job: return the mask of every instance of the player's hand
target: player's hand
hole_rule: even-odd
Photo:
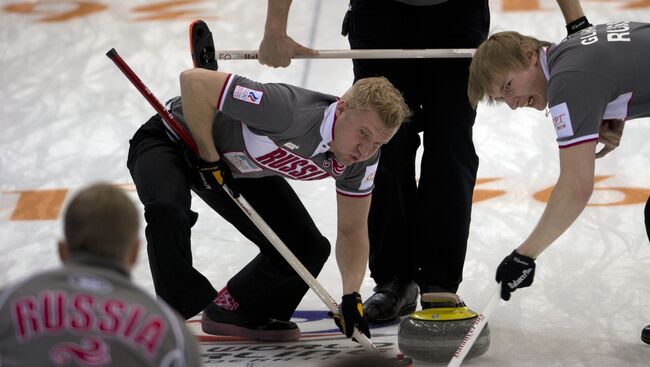
[[[265,35],[259,47],[259,57],[258,61],[262,64],[274,67],[286,67],[291,64],[291,59],[296,55],[315,55],[319,53],[317,51],[303,46],[295,41],[290,37],[286,35],[271,35],[265,34]]]
[[[590,27],[594,26],[589,22],[585,16],[583,16],[567,24],[566,25],[567,33],[569,36],[573,34],[589,27]]]
[[[507,302],[510,298],[512,292],[519,288],[524,288],[532,285],[535,271],[535,260],[526,256],[518,254],[515,249],[511,254],[504,258],[498,267],[496,273],[496,281],[501,283],[501,298]]]
[[[339,307],[339,314],[329,313],[330,317],[333,317],[334,321],[343,334],[345,334],[347,338],[351,338],[353,333],[354,327],[358,327],[361,332],[370,338],[370,333],[368,323],[363,313],[362,300],[360,294],[356,292],[342,296],[342,301]]]
[[[601,158],[619,146],[622,136],[625,122],[623,120],[611,119],[603,120],[599,130],[599,137],[598,142],[603,144],[604,146],[600,151],[596,152],[596,158]]]
[[[220,159],[214,162],[208,162],[199,158],[197,165],[197,170],[199,174],[200,181],[204,188],[208,190],[215,190],[226,185],[233,197],[238,198],[240,194],[237,189],[230,169],[223,159]]]

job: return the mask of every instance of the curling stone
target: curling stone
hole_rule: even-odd
[[[435,307],[412,313],[400,323],[398,334],[398,344],[400,351],[417,362],[433,363],[448,362],[461,344],[478,316],[477,313],[467,308],[457,295],[452,293],[426,293],[421,296],[424,303],[431,304]],[[487,323],[468,353],[466,359],[475,358],[487,352],[490,342],[490,334],[489,327]]]

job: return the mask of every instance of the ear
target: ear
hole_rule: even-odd
[[[59,240],[57,244],[59,257],[62,262],[66,262],[69,257],[69,253],[68,249],[67,244],[64,240]]]
[[[336,109],[336,117],[338,118],[342,112],[343,113],[348,106],[348,105],[346,101],[342,99],[340,99],[337,104]]]
[[[525,48],[524,49],[524,53],[527,59],[529,60],[530,64],[531,65],[535,65],[537,64],[539,59],[537,51],[527,47]]]
[[[128,266],[129,271],[134,267],[137,262],[138,257],[140,248],[140,240],[136,239],[133,243],[128,254],[127,255],[126,262],[127,268]]]

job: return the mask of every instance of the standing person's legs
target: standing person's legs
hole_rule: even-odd
[[[424,129],[424,147],[421,165],[421,173],[418,188],[415,238],[416,254],[426,254],[426,256],[417,256],[419,267],[416,278],[422,293],[433,292],[456,292],[461,281],[471,217],[472,198],[478,167],[478,160],[472,138],[472,129],[475,113],[466,98],[466,87],[468,60],[440,60],[436,62],[439,72],[434,78],[438,84],[437,88],[440,92],[432,103],[425,105],[424,110],[427,122]]]
[[[202,310],[214,297],[216,291],[205,277],[192,266],[192,257],[190,239],[190,230],[197,218],[197,214],[190,210],[191,198],[188,166],[179,148],[172,143],[163,131],[159,117],[154,117],[138,131],[132,140],[127,164],[137,189],[138,195],[145,208],[147,251],[156,293],[186,318],[192,317]]]
[[[415,271],[412,247],[412,239],[415,211],[416,188],[415,173],[415,154],[420,142],[418,132],[409,121],[396,134],[389,143],[382,147],[368,220],[370,247],[369,265],[372,278],[376,281],[375,293],[364,302],[364,310],[368,319],[373,322],[384,322],[415,310],[418,291],[413,280]],[[407,18],[411,7],[394,1],[353,0],[351,4],[349,31],[349,41],[352,49],[383,48],[409,48],[407,30],[401,26],[399,18]],[[373,76],[385,76],[403,93],[406,101],[415,114],[411,120],[418,119],[419,108],[415,93],[411,93],[413,81],[417,76],[411,73],[411,62],[399,60],[353,60],[355,80]]]
[[[470,59],[436,59],[418,62],[422,86],[431,86],[423,99],[423,109],[426,116],[423,126],[424,133],[423,154],[418,192],[415,238],[415,254],[431,254],[431,256],[416,256],[418,271],[416,277],[421,293],[436,292],[456,292],[462,279],[471,215],[472,198],[478,166],[478,160],[472,138],[472,129],[476,114],[469,104],[467,93],[467,83]],[[430,13],[420,12],[415,23],[421,27],[418,33],[426,36],[429,41],[418,46],[425,48],[476,48],[487,35],[489,24],[489,13],[488,2],[484,0],[447,2],[434,7],[435,11]]]

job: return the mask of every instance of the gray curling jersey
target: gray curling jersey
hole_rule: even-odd
[[[335,180],[337,193],[348,196],[365,196],[370,194],[374,186],[374,178],[379,158],[379,152],[366,161],[355,163],[349,166],[341,165],[329,150],[329,145],[333,138],[336,121],[335,109],[337,102],[337,97],[285,84],[275,83],[258,83],[236,75],[230,75],[218,100],[218,109],[213,122],[213,138],[221,156],[225,158],[235,177],[258,177],[276,175],[298,180],[317,180],[332,176]],[[186,128],[179,96],[167,102],[167,107]],[[173,139],[178,140],[171,131],[168,127],[168,132]]]
[[[650,116],[650,24],[622,21],[590,27],[567,38],[560,43],[540,52],[542,68],[548,80],[548,101],[560,148],[566,147],[598,139],[599,127],[603,120],[610,119],[626,120]]]
[[[179,316],[161,301],[156,300],[134,285],[127,276],[112,269],[73,263],[53,271],[49,271],[32,276],[0,292],[0,367],[31,366],[201,366],[196,342]]]

